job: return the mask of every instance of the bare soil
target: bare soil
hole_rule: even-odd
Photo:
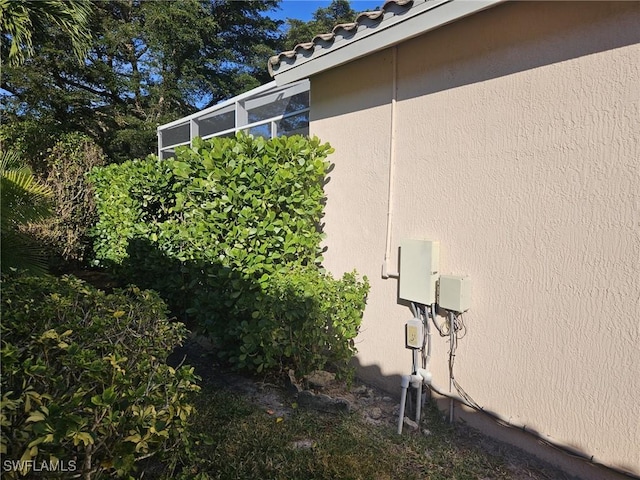
[[[212,346],[203,338],[192,337],[170,357],[170,362],[174,364],[182,363],[192,365],[202,380],[200,384],[231,390],[272,415],[285,418],[292,414],[297,392],[282,379],[244,375],[232,371],[219,362]],[[580,480],[513,446],[495,440],[464,424],[457,424],[455,430],[456,441],[469,446],[476,446],[492,456],[501,458],[515,480]],[[397,428],[398,414],[398,402],[387,393],[356,380],[349,389],[344,382],[333,382],[315,393],[348,400],[352,410],[362,416],[362,421],[384,428]],[[424,434],[425,428],[417,432],[405,427],[405,434]]]

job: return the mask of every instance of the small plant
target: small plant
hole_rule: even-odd
[[[108,295],[73,277],[29,277],[12,275],[2,278],[2,347],[1,454],[16,464],[16,468],[3,472],[3,478],[16,478],[27,474],[42,462],[58,465],[62,461],[85,479],[96,478],[103,473],[126,478],[135,468],[137,460],[154,455],[162,455],[183,447],[189,441],[186,427],[194,409],[187,399],[188,394],[198,390],[192,368],[184,366],[174,369],[165,363],[167,356],[185,337],[185,326],[167,320],[165,303],[154,293],[133,287]]]

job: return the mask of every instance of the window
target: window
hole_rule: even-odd
[[[309,131],[309,81],[306,79],[289,85],[278,87],[274,81],[202,111],[159,127],[158,132],[158,154],[161,159],[174,157],[176,147],[182,145],[190,145],[192,140],[197,137],[208,138],[216,136],[232,136],[238,131],[245,131],[252,135],[266,137],[301,134],[306,136]]]

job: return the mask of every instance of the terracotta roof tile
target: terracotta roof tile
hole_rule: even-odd
[[[318,34],[311,41],[298,44],[291,50],[282,52],[277,55],[271,57],[268,62],[268,68],[272,77],[282,61],[289,63],[294,62],[298,55],[306,57],[312,54],[318,48],[330,48],[338,36],[345,38],[353,37],[360,27],[369,28],[376,25],[384,19],[385,15],[390,14],[391,10],[406,9],[410,8],[414,0],[387,0],[379,10],[363,12],[356,17],[354,22],[339,24],[334,27],[331,32]]]

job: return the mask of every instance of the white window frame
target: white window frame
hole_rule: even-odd
[[[230,99],[191,115],[157,127],[158,143],[158,155],[160,159],[166,158],[173,152],[176,147],[186,145],[191,146],[193,139],[199,137],[200,120],[209,118],[234,111],[234,127],[212,133],[201,137],[206,139],[240,131],[247,131],[252,128],[264,125],[269,125],[269,131],[272,138],[278,135],[277,122],[298,115],[310,112],[308,107],[274,116],[252,123],[248,122],[248,111],[310,90],[310,83],[308,78],[285,86],[277,86],[275,80],[269,83],[256,88]],[[163,133],[168,130],[189,124],[189,139],[181,142],[163,144]]]

